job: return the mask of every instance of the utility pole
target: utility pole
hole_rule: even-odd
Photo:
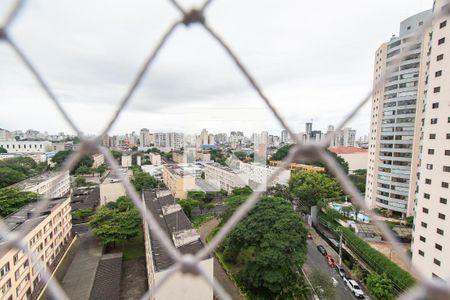
[[[339,265],[342,266],[342,232],[340,232],[340,236],[339,249]]]

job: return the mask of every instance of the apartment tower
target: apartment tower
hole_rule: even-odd
[[[450,266],[450,228],[449,224],[450,214],[450,192],[449,188],[450,180],[450,23],[449,12],[450,0],[436,0],[433,7],[433,16],[432,25],[426,37],[427,44],[426,68],[424,72],[425,89],[422,95],[424,110],[421,122],[420,166],[417,176],[417,183],[415,215],[412,249],[412,263],[423,274],[430,278],[439,278],[448,281]]]
[[[403,217],[413,214],[415,191],[415,180],[418,156],[419,135],[417,130],[422,111],[417,99],[422,87],[419,83],[419,76],[424,65],[421,58],[427,47],[422,43],[423,35],[417,38],[417,33],[421,31],[423,26],[431,17],[432,11],[428,10],[410,17],[400,23],[400,33],[398,37],[393,36],[390,41],[382,44],[375,53],[374,90],[372,97],[372,103],[369,146],[369,161],[365,200],[369,207],[375,208],[386,209],[395,216]]]

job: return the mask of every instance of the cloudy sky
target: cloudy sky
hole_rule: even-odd
[[[313,119],[314,128],[325,130],[327,125],[338,123],[350,109],[359,102],[372,85],[373,54],[378,46],[398,32],[399,22],[413,14],[431,8],[433,0],[327,0],[321,1],[289,0],[215,0],[206,13],[207,21],[233,48],[295,131],[304,131],[304,123]],[[179,15],[167,0],[34,0],[27,3],[9,30],[12,37],[36,66],[69,113],[85,133],[98,133],[110,117],[142,63],[162,34]],[[113,127],[111,133],[124,133],[146,127],[153,131],[179,131],[194,133],[206,127],[210,132],[228,132],[232,130],[241,130],[248,133],[265,130],[279,134],[280,126],[223,51],[200,27],[196,26],[178,27],[149,71],[130,102]],[[25,130],[31,128],[52,133],[61,131],[70,132],[69,128],[27,70],[5,43],[0,42],[0,128]],[[369,105],[349,124],[358,130],[358,135],[366,135],[369,129]],[[11,0],[0,0],[0,19],[5,15]],[[184,7],[199,5],[201,1],[180,1]]]

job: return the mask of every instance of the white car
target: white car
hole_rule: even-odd
[[[355,280],[350,279],[350,280],[347,281],[347,285],[351,292],[358,298],[364,298],[364,293],[361,289],[358,284]]]
[[[338,281],[333,277],[331,277],[331,280],[334,287],[336,287],[338,285]]]

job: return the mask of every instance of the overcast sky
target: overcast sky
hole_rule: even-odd
[[[304,123],[313,119],[314,128],[325,130],[327,125],[338,123],[350,109],[356,105],[372,85],[373,55],[378,46],[398,32],[400,21],[416,13],[431,8],[433,0],[329,0],[321,1],[289,0],[215,0],[206,13],[207,21],[232,47],[291,126],[297,131],[304,131]],[[180,15],[166,0],[28,0],[9,32],[42,74],[69,113],[85,133],[97,133],[110,117],[138,69],[163,32]],[[279,134],[280,126],[222,50],[199,26],[178,28],[166,45],[129,104],[112,129],[111,134],[124,133],[146,127],[153,131],[179,131],[194,133],[206,128],[212,132],[243,131],[247,134],[264,130]],[[52,133],[70,130],[52,104],[8,46],[0,42],[0,128],[11,130],[31,128]],[[349,125],[358,130],[358,137],[369,132],[369,103]],[[9,0],[0,0],[0,17],[5,15]],[[186,7],[197,5],[202,1],[179,1]]]

